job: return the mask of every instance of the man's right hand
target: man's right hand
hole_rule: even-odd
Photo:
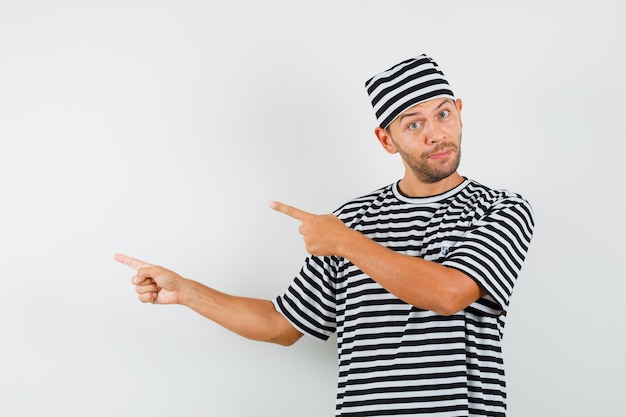
[[[136,287],[136,291],[139,295],[139,300],[145,303],[162,304],[181,304],[181,288],[184,284],[186,280],[176,273],[165,268],[158,266],[130,257],[121,254],[117,254],[113,257],[116,261],[126,265],[136,270],[136,275],[132,277],[131,281]]]

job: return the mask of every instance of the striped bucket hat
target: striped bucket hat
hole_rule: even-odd
[[[418,104],[432,99],[444,97],[455,99],[454,95],[446,78],[435,61],[427,55],[423,54],[399,63],[385,71],[374,76],[366,82],[365,86],[375,112],[376,117],[380,127],[387,128],[398,116],[411,107]]]

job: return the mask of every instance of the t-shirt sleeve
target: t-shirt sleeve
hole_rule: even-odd
[[[336,293],[333,281],[333,270],[330,257],[319,257],[309,256],[298,274],[284,293],[273,300],[276,310],[282,314],[298,329],[303,333],[325,341],[336,331]]]
[[[519,196],[509,196],[494,203],[474,224],[457,244],[452,249],[442,264],[462,271],[473,279],[487,291],[487,295],[469,306],[488,314],[499,315],[507,308],[516,281],[527,253],[534,229],[534,221],[532,208],[526,200]]]

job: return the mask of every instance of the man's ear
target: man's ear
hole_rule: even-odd
[[[398,151],[395,146],[390,135],[387,130],[381,127],[377,127],[374,132],[377,138],[383,147],[388,153],[393,154],[397,153]]]
[[[459,98],[458,97],[455,101],[455,103],[458,113],[460,122],[462,127],[461,109],[462,111],[463,104],[461,99]]]

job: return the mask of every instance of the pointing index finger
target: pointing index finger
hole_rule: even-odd
[[[114,258],[116,261],[126,265],[136,270],[142,268],[151,267],[155,265],[147,263],[138,259],[134,258],[118,253],[119,254],[115,254]]]
[[[302,221],[308,216],[312,215],[311,214],[292,206],[278,202],[273,201],[270,203],[270,207],[275,210],[287,215],[295,219]]]

